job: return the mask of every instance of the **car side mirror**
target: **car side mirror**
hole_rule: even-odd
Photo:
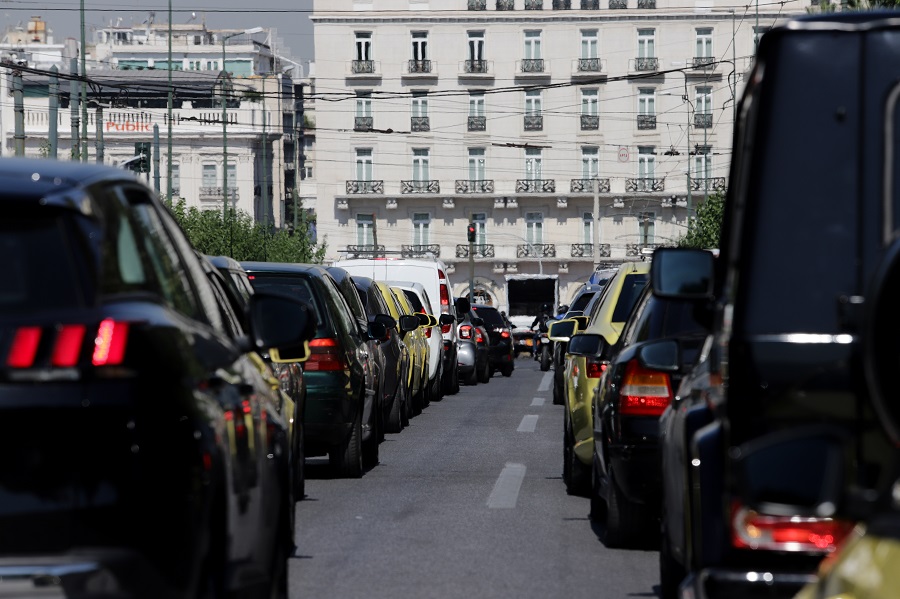
[[[484,326],[484,321],[482,318],[478,317],[472,317],[471,319],[471,323],[476,326]]]
[[[563,319],[565,320],[556,321],[550,324],[548,328],[548,336],[550,340],[558,342],[568,342],[577,329],[578,324],[576,320],[572,319]]]
[[[257,292],[250,296],[247,312],[252,346],[255,350],[268,352],[271,360],[279,363],[302,362],[308,359],[310,354],[308,343],[315,335],[316,325],[316,317],[306,302],[290,297],[269,292]]]
[[[471,308],[471,304],[468,298],[463,297],[459,297],[455,299],[454,304],[458,313],[463,314],[468,313]]]
[[[440,325],[450,325],[454,323],[454,317],[450,314],[440,314],[438,321]]]
[[[387,328],[383,322],[379,322],[375,321],[368,324],[368,328],[367,332],[370,339],[375,340],[384,340],[387,336]]]
[[[420,322],[416,315],[401,315],[399,319],[399,325],[401,333],[406,333],[412,331],[416,329],[420,326]]]
[[[419,326],[426,327],[430,326],[430,319],[428,315],[423,313],[416,313],[415,315],[419,322]]]
[[[392,329],[397,327],[397,322],[394,318],[387,314],[376,314],[372,319],[373,322],[379,323],[383,325],[388,329]]]
[[[651,342],[641,347],[637,354],[638,361],[642,367],[661,372],[677,372],[680,367],[680,348],[677,340],[662,340]]]
[[[572,319],[576,320],[578,324],[576,331],[586,329],[588,324],[589,318],[588,316],[580,315],[572,317]]]
[[[566,349],[566,353],[574,355],[595,356],[599,355],[603,348],[604,340],[602,336],[598,334],[579,333],[572,336],[569,340]]]
[[[664,298],[686,300],[698,300],[711,299],[713,295],[714,265],[714,257],[712,253],[705,250],[678,248],[660,248],[654,252],[651,264],[651,284],[654,295]]]

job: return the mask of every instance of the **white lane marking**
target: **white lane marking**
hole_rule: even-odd
[[[542,391],[547,391],[550,389],[552,381],[552,372],[548,372],[544,374],[544,375],[538,387],[537,391],[541,392]]]
[[[538,419],[538,415],[527,415],[523,417],[523,418],[516,432],[535,432],[536,426]]]
[[[539,397],[535,397],[532,402],[531,405],[533,407],[538,407],[543,406],[545,402],[545,398]]]
[[[524,464],[507,463],[500,474],[488,499],[487,504],[489,508],[515,508],[519,492],[526,472],[526,468]]]

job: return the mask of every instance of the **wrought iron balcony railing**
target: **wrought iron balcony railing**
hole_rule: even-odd
[[[627,178],[625,181],[625,192],[653,192],[664,191],[664,178],[653,178],[645,177],[643,178]]]
[[[656,0],[637,0],[637,5],[638,9],[656,9]]]
[[[543,10],[543,0],[524,0],[524,6],[525,10]]]
[[[401,193],[404,194],[427,193],[431,193],[435,194],[440,193],[440,185],[438,180],[403,180],[401,183]]]
[[[224,196],[223,189],[221,186],[201,186],[199,189],[199,196],[201,200],[222,200]],[[228,195],[232,200],[237,198],[237,194],[236,183],[233,187],[231,182],[229,182]],[[175,189],[173,187],[173,194],[175,193]]]
[[[555,180],[551,179],[518,179],[516,182],[516,193],[555,193]]]
[[[430,120],[428,116],[412,116],[411,121],[410,128],[412,132],[425,132],[430,131]]]
[[[494,193],[494,180],[455,180],[455,190],[457,194],[482,193]]]
[[[361,132],[365,132],[373,130],[373,117],[354,117],[354,131]]]
[[[635,59],[635,71],[657,71],[659,67],[659,57],[639,57]]]
[[[627,9],[627,0],[609,0],[609,9]]]
[[[418,73],[423,74],[432,72],[432,60],[414,60],[412,59],[408,61],[408,72],[412,74],[416,74]]]
[[[404,258],[411,258],[431,256],[436,257],[440,257],[440,250],[441,246],[439,244],[409,245],[405,244],[401,246],[401,256]]]
[[[348,180],[346,183],[346,194],[384,194],[384,187],[383,180]]]
[[[584,243],[582,244],[571,244],[570,256],[574,258],[583,257],[593,257],[593,243]],[[598,257],[610,257],[611,248],[611,244],[599,244]]]
[[[708,70],[715,67],[716,58],[711,56],[705,56],[701,57],[693,57],[691,60],[691,64],[693,68],[698,69]]]
[[[715,191],[713,192],[725,191],[726,187],[724,177],[704,178],[695,178],[693,177],[690,179],[692,191]]]
[[[580,5],[582,10],[599,10],[600,6],[600,0],[582,0]]]
[[[544,59],[523,59],[521,62],[521,73],[544,73]]]
[[[543,130],[543,115],[527,114],[524,117],[524,131],[539,131]]]
[[[509,10],[514,10],[514,0],[496,0],[496,10],[500,11]]]
[[[486,116],[468,116],[467,127],[468,131],[486,131]]]
[[[386,256],[386,249],[384,245],[348,245],[346,248],[347,258],[382,257]]]
[[[477,60],[469,59],[464,61],[464,69],[465,73],[475,73],[486,74],[488,71],[488,61],[484,60]]]
[[[468,0],[468,10],[475,11],[482,10],[486,10],[487,6],[487,0]]]
[[[578,68],[577,66],[579,72],[601,72],[602,68],[602,63],[600,57],[596,58],[578,58]]]
[[[567,10],[571,9],[571,0],[553,0],[552,5],[553,10]]]
[[[626,257],[637,257],[642,255],[642,250],[647,249],[655,249],[660,246],[660,244],[646,243],[632,243],[630,244],[626,244]]]
[[[591,115],[581,114],[580,119],[581,130],[594,130],[599,129],[599,115]]]
[[[713,117],[712,113],[694,113],[694,128],[711,128],[712,126]]]
[[[556,257],[556,248],[554,244],[535,243],[537,244],[518,244],[516,247],[516,254],[517,258],[551,258]]]
[[[656,115],[642,114],[637,114],[637,126],[638,130],[649,130],[656,129],[657,120]]]
[[[375,74],[375,62],[372,60],[353,60],[351,64],[351,72],[354,74]]]
[[[610,180],[606,178],[601,179],[587,178],[581,179],[572,179],[570,190],[573,193],[593,193],[595,181],[600,185],[598,191],[601,193],[610,193]]]
[[[495,257],[495,248],[494,244],[473,244],[472,249],[473,249],[472,256],[475,258],[491,258]],[[455,254],[457,258],[469,258],[469,244],[457,244]]]

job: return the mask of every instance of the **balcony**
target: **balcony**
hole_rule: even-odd
[[[598,57],[596,58],[582,58],[576,59],[575,69],[577,73],[586,73],[593,74],[602,72],[602,60]]]
[[[366,245],[347,245],[346,250],[347,258],[361,258],[382,257],[386,257],[386,249],[384,245],[375,245],[370,244]]]
[[[494,180],[455,180],[455,192],[458,194],[486,194],[494,192]]]
[[[404,245],[401,246],[401,258],[408,258],[431,257],[440,257],[440,245],[436,244],[418,245]]]
[[[468,10],[473,11],[481,11],[486,10],[487,6],[487,0],[468,0]]]
[[[664,178],[652,178],[644,177],[642,178],[627,178],[625,181],[625,192],[660,192],[664,191]]]
[[[600,10],[600,0],[581,0],[580,6],[582,10]]]
[[[656,129],[656,125],[657,121],[656,115],[644,114],[637,114],[637,126],[638,130],[652,130]]]
[[[637,9],[656,9],[656,0],[637,0]]]
[[[556,257],[556,251],[555,244],[547,244],[540,243],[536,244],[518,244],[516,247],[516,258],[552,258]]]
[[[384,194],[384,189],[383,180],[348,180],[346,183],[346,193],[355,195],[358,194]]]
[[[473,244],[472,249],[472,254],[473,258],[491,258],[495,257],[495,248],[494,244]],[[469,258],[469,244],[457,244],[455,254],[456,258]]]
[[[634,59],[634,70],[639,72],[658,71],[659,67],[659,59],[656,57],[639,57]]]
[[[486,131],[486,116],[469,116],[467,122],[467,131]]]
[[[434,70],[432,60],[416,60],[410,59],[407,63],[407,75],[431,75]]]
[[[370,117],[354,117],[354,131],[359,132],[367,132],[373,130],[373,117],[369,116]]]
[[[643,255],[643,250],[654,250],[658,247],[660,247],[660,244],[644,243],[640,243],[638,244],[626,244],[626,257],[632,258],[633,257],[639,257]]]
[[[403,180],[401,183],[401,194],[424,194],[428,193],[432,194],[436,194],[440,193],[440,185],[438,180]]]
[[[589,257],[593,256],[593,243],[584,243],[582,244],[571,244],[570,257],[574,258]],[[599,257],[610,257],[611,248],[611,244],[599,244]]]
[[[543,10],[543,0],[524,0],[524,10]]]
[[[221,202],[224,196],[222,186],[201,186],[199,189],[199,199],[203,201],[208,201],[212,200]],[[236,183],[229,182],[228,190],[228,194],[231,200],[236,200],[238,195],[236,187]],[[174,187],[173,189],[173,195],[175,192]]]
[[[375,74],[376,72],[375,61],[371,60],[353,60],[351,63],[351,74],[358,75]]]
[[[610,180],[607,178],[600,179],[588,178],[582,179],[572,179],[570,189],[571,193],[593,193],[595,181],[599,183],[599,193],[610,193]]]
[[[595,130],[599,129],[599,115],[595,115],[582,114],[580,117],[580,125],[582,131],[591,130]]]
[[[609,0],[609,9],[627,9],[627,0]]]
[[[723,192],[726,190],[725,177],[706,178],[692,178],[690,180],[692,191],[702,191]]]
[[[480,60],[468,59],[463,62],[463,72],[466,74],[489,74],[489,65],[487,60]]]
[[[430,118],[427,116],[412,116],[411,119],[410,128],[412,132],[426,132],[430,131]]]
[[[543,131],[543,115],[527,114],[524,117],[524,131]]]
[[[688,60],[688,64],[690,64],[693,69],[700,70],[707,72],[713,70],[716,65],[716,58],[712,56],[705,56],[701,57],[694,57]]]
[[[545,74],[544,59],[524,59],[520,61],[520,67],[517,72],[520,74],[536,74],[543,75]]]
[[[694,127],[697,128],[707,129],[712,127],[713,117],[712,113],[706,113],[700,112],[698,113],[694,113]]]
[[[571,0],[552,0],[552,10],[571,10]]]
[[[510,11],[514,10],[514,0],[496,0],[496,11]]]
[[[517,179],[515,193],[555,193],[555,180],[539,179]]]

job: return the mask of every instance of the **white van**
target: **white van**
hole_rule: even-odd
[[[454,299],[444,263],[436,260],[379,258],[375,259],[351,259],[335,261],[333,265],[344,269],[351,275],[365,276],[380,281],[406,281],[420,283],[427,293],[430,304],[430,313],[439,318],[445,313],[454,318],[454,324],[442,324],[441,329],[442,346],[437,353],[443,357],[437,364],[438,368],[437,372],[433,372],[430,364],[429,371],[430,378],[429,395],[430,400],[439,400],[443,395],[456,393],[459,389],[456,336]]]

